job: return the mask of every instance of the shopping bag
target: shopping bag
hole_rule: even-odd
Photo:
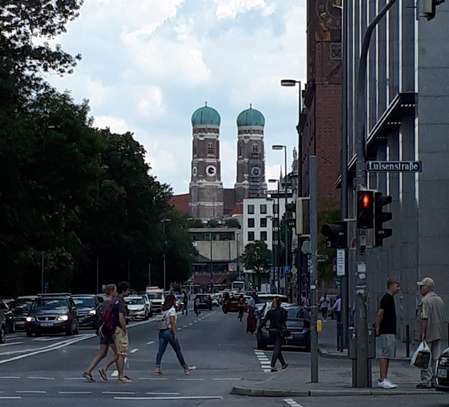
[[[410,365],[420,369],[428,369],[431,358],[431,351],[429,347],[425,341],[422,341],[415,352],[412,357]]]

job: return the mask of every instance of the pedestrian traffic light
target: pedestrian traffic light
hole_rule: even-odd
[[[435,18],[436,12],[436,6],[441,4],[446,0],[421,0],[422,2],[421,16],[425,17],[428,20]]]
[[[327,246],[330,248],[342,249],[347,247],[347,222],[339,222],[332,224],[326,224],[322,226],[321,232],[327,239]]]
[[[372,229],[374,226],[374,191],[372,190],[357,191],[357,228],[362,229]]]
[[[386,222],[390,221],[392,218],[392,213],[383,211],[384,207],[392,203],[392,196],[383,195],[381,192],[375,192],[375,197],[375,247],[379,247],[382,246],[383,240],[391,236],[392,234],[392,228],[384,228],[383,225]]]

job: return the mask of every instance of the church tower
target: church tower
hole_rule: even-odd
[[[241,204],[245,198],[257,198],[266,196],[267,186],[265,180],[265,162],[264,139],[264,133],[265,119],[262,113],[250,106],[250,108],[240,113],[237,119],[238,137],[237,181],[235,185],[236,197],[237,204]]]
[[[206,105],[196,110],[192,116],[193,137],[192,150],[191,180],[190,185],[190,213],[193,218],[204,220],[217,219],[223,216],[224,203],[223,200],[223,186],[221,180],[220,145],[219,142],[219,130],[221,119],[219,113],[214,109],[210,107]]]

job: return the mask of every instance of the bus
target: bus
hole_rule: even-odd
[[[231,283],[231,289],[232,291],[243,292],[245,291],[245,282],[243,281],[235,281]]]

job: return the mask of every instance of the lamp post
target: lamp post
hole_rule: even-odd
[[[165,218],[161,220],[161,221],[163,228],[163,237],[164,241],[163,252],[163,286],[165,292],[166,290],[166,248],[167,244],[166,237],[166,223],[171,222],[171,219]]]
[[[279,240],[280,210],[279,202],[280,196],[280,180],[274,179],[269,179],[268,182],[271,183],[277,183],[277,218],[275,212],[273,209],[274,216],[275,214],[274,219],[278,219],[277,226],[276,225],[277,230],[276,237],[276,246],[273,246],[275,249],[274,261],[275,263],[276,285],[277,286],[276,290],[279,295],[280,289],[280,275],[278,265]]]
[[[288,172],[287,169],[287,145],[272,145],[272,149],[276,151],[284,150],[284,163],[285,167],[284,182],[284,212],[285,220],[284,235],[285,251],[284,256],[285,254],[284,265],[284,273],[286,272],[288,265],[288,230],[287,207],[287,192],[288,194],[287,185]],[[283,181],[280,178],[279,182]],[[280,219],[280,212],[279,217]],[[284,279],[285,282],[285,276]]]

